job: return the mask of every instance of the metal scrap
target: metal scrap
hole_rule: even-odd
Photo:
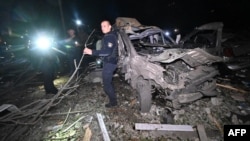
[[[101,129],[104,141],[110,141],[110,137],[109,136],[105,125],[103,119],[102,115],[99,113],[95,114],[97,115],[97,118]]]

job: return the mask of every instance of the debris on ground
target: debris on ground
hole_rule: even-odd
[[[108,137],[112,140],[137,141],[148,139],[149,140],[195,140],[203,138],[207,138],[211,140],[223,140],[223,125],[242,124],[250,124],[250,103],[249,93],[244,94],[226,88],[220,87],[217,88],[219,95],[215,97],[202,99],[186,105],[177,110],[170,107],[167,101],[163,101],[160,99],[154,99],[150,112],[146,113],[141,113],[139,109],[139,104],[137,100],[137,95],[136,90],[132,89],[128,84],[118,77],[114,77],[114,82],[119,103],[119,106],[114,108],[105,108],[105,104],[109,101],[102,88],[102,85],[99,81],[98,83],[86,82],[79,86],[77,91],[66,96],[60,103],[49,110],[47,114],[43,115],[42,119],[36,125],[24,125],[20,126],[11,124],[5,124],[0,128],[1,132],[1,138],[4,140],[8,140],[10,136],[17,135],[16,139],[38,141],[43,140],[47,141],[58,140],[86,140],[100,141],[104,140],[103,132],[98,121],[97,113],[101,114],[105,125]],[[181,126],[188,125],[194,128],[194,132],[190,133],[171,131],[149,130],[135,130],[136,123],[140,123],[150,125],[159,125],[164,124],[176,126]],[[28,103],[27,101],[37,100],[45,97],[44,91],[38,87],[34,87],[35,91],[29,91],[20,97]],[[14,133],[18,129],[26,130],[25,134]],[[19,93],[13,91],[13,92],[9,94],[10,98],[21,93],[19,90]],[[9,103],[15,103],[16,99],[11,99],[3,98]]]

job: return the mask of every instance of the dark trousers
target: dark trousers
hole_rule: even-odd
[[[102,74],[103,80],[104,90],[107,95],[109,98],[109,103],[113,105],[117,104],[117,99],[114,88],[112,81],[113,77],[113,74],[117,66],[116,64],[106,63],[104,63]]]
[[[50,62],[44,62],[43,65],[43,70],[42,68],[44,82],[44,86],[46,93],[47,94],[51,93],[56,94],[58,91],[59,90],[55,87],[53,82],[55,77],[55,65],[54,65]]]
[[[70,70],[69,69],[70,73],[71,75],[75,70],[75,66],[74,62],[75,56],[74,58],[73,54],[72,54],[68,55],[69,68]]]

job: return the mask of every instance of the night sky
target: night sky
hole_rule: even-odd
[[[250,12],[247,0],[145,0],[141,1],[137,0],[0,0],[0,16],[1,20],[0,22],[1,30],[7,27],[11,27],[34,28],[43,26],[44,27],[54,28],[58,30],[62,30],[62,14],[64,19],[66,28],[75,25],[74,20],[81,19],[84,24],[92,28],[99,28],[100,21],[107,19],[114,23],[116,17],[132,17],[138,19],[143,25],[153,25],[158,26],[164,29],[173,28],[178,28],[183,31],[190,30],[196,26],[209,22],[220,21],[224,22],[224,28],[241,29],[248,28],[249,23],[247,19],[249,18],[248,13]],[[60,6],[59,1],[61,1],[63,13],[60,12]]]

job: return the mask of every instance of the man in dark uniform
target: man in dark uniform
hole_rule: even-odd
[[[70,75],[72,75],[75,70],[75,67],[74,60],[76,60],[76,65],[78,65],[80,61],[82,53],[82,49],[80,41],[80,39],[76,36],[75,31],[74,29],[70,29],[66,32],[68,32],[69,38],[68,37],[65,41],[66,47],[68,54],[68,58],[70,70]]]
[[[118,58],[118,44],[117,37],[115,33],[111,31],[111,25],[109,21],[105,20],[101,22],[101,28],[103,33],[105,34],[102,40],[102,46],[101,50],[92,50],[88,48],[85,48],[84,50],[84,54],[87,54],[97,56],[102,56],[103,58],[103,68],[102,73],[104,89],[105,93],[108,95],[109,99],[109,103],[104,106],[108,108],[111,107],[118,105],[117,104],[117,99],[112,81],[114,71],[116,70]]]
[[[57,94],[58,90],[55,86],[53,82],[55,78],[56,64],[57,59],[55,55],[51,52],[47,52],[46,54],[44,53],[42,57],[41,72],[42,70],[43,75],[44,87],[46,94]]]

